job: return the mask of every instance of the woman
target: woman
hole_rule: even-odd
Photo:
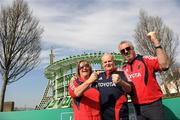
[[[95,81],[97,80],[97,73],[92,73],[92,68],[89,62],[85,60],[83,60],[79,62],[76,69],[76,76],[72,78],[69,85],[68,90],[69,93],[72,98],[72,106],[74,114],[74,120],[101,120],[100,111],[100,94],[97,88],[95,87],[97,86]]]

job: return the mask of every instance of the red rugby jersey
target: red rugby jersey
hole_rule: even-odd
[[[131,98],[133,103],[136,104],[147,104],[155,101],[159,99],[163,96],[163,94],[156,80],[155,72],[160,71],[160,68],[157,57],[147,56],[143,56],[142,58],[144,62],[143,64],[142,60],[138,60],[138,57],[141,55],[137,55],[137,56],[133,62],[131,64],[129,63],[124,66],[123,69],[124,70],[128,73],[129,77],[132,81],[134,86],[134,89]],[[148,76],[146,79],[145,75]],[[147,69],[147,70],[144,69],[148,68]]]
[[[74,89],[73,91],[69,85],[68,90],[68,91],[70,95],[72,98],[72,106],[74,114],[74,120],[101,120],[100,109],[100,95],[99,91],[95,88],[93,88],[93,86],[88,88],[83,94],[81,97],[76,97],[75,93],[74,95]],[[73,83],[75,87],[77,87],[84,81],[79,79],[79,80],[75,80]],[[76,82],[78,81],[78,83]]]

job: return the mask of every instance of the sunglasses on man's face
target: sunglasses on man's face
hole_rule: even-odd
[[[125,55],[129,54],[130,50],[132,50],[132,48],[131,47],[127,47],[121,50],[120,49],[120,53],[123,55]]]

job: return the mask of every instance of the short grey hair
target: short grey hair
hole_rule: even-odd
[[[114,60],[114,56],[110,53],[104,53],[101,58],[101,62],[104,56],[111,56],[112,58],[112,60]]]
[[[120,42],[118,46],[119,49],[119,46],[123,44],[128,43],[128,45],[134,49],[134,46],[132,42],[127,40],[124,40]]]

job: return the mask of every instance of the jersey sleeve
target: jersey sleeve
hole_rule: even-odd
[[[131,81],[126,72],[127,71],[120,71],[120,76],[123,81],[130,82]]]
[[[76,97],[75,93],[74,92],[74,88],[77,87],[77,84],[75,84],[75,80],[71,81],[70,82],[68,88],[68,92],[71,97]]]
[[[145,56],[143,57],[145,61],[149,68],[150,66],[152,68],[156,71],[160,71],[160,69],[161,71],[160,66],[158,62],[158,58],[157,57],[149,56]]]

